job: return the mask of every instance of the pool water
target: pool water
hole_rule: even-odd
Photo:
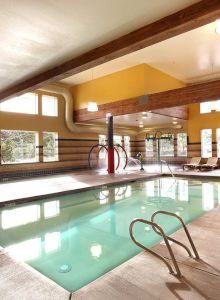
[[[10,207],[5,207],[0,210],[0,245],[5,248],[16,258],[25,262],[69,291],[74,291],[85,285],[139,253],[142,250],[132,243],[129,234],[129,224],[135,218],[143,218],[150,220],[151,215],[158,210],[165,210],[179,214],[187,223],[197,218],[205,212],[210,210],[219,205],[220,201],[220,183],[216,182],[182,179],[175,180],[167,177],[148,181],[138,181],[124,185],[92,190],[38,201]],[[148,246],[152,246],[160,241],[160,237],[146,224],[136,224],[134,230],[136,238]],[[164,215],[157,217],[157,221],[165,230],[169,234],[177,230],[180,226],[175,219]]]

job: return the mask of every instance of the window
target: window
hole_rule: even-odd
[[[207,158],[212,156],[212,130],[210,129],[204,129],[202,130],[201,131],[201,148],[202,156],[203,158]]]
[[[113,138],[114,144],[115,144],[118,145],[116,144],[122,145],[122,136],[114,135]]]
[[[216,131],[216,135],[217,147],[217,156],[220,157],[220,129],[219,127]]]
[[[160,156],[174,156],[174,135],[172,134],[163,134],[160,140],[159,139],[160,145]],[[164,138],[166,139],[163,139]]]
[[[130,136],[124,136],[124,148],[127,154],[127,156],[130,156],[131,155],[130,146]]]
[[[201,114],[205,113],[209,113],[213,111],[220,111],[220,100],[216,100],[218,101],[212,101],[200,103],[200,112]]]
[[[153,157],[154,153],[153,144],[153,139],[146,139],[145,142],[146,153],[146,157]],[[152,136],[149,137],[152,138],[153,138],[153,134]]]
[[[55,132],[43,132],[43,160],[44,162],[53,161],[57,161],[58,159],[58,149],[57,144],[58,134]]]
[[[57,98],[53,96],[43,95],[42,98],[42,115],[47,116],[58,116],[58,103]]]
[[[6,130],[2,130],[1,133],[1,162],[2,164],[25,163],[37,162],[39,158],[38,157],[38,152],[37,148],[38,144],[38,132],[28,131]]]
[[[0,103],[0,111],[9,112],[19,113],[30,114],[38,114],[38,95],[33,93],[26,93],[21,96],[10,99]]]
[[[177,155],[180,156],[187,156],[187,134],[185,133],[178,133],[177,136]]]
[[[99,135],[99,144],[104,145],[106,144],[106,135]]]

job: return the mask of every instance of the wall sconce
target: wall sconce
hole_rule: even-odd
[[[88,102],[87,111],[91,112],[95,112],[98,111],[98,107],[96,102]]]

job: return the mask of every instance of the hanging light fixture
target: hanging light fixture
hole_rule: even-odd
[[[90,102],[88,102],[87,110],[90,112],[94,112],[98,111],[98,106],[96,102],[92,101]]]
[[[98,106],[96,102],[94,101],[89,101],[87,107],[87,111],[90,112],[97,112],[98,110]],[[91,81],[93,81],[93,69],[91,70],[92,72],[92,76]]]

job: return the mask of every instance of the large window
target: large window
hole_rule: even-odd
[[[203,158],[207,158],[212,156],[212,130],[210,129],[205,129],[201,130],[201,153]]]
[[[201,114],[205,113],[209,113],[213,111],[220,111],[220,100],[216,100],[218,101],[212,101],[200,103],[200,112]]]
[[[130,136],[124,136],[124,148],[127,154],[127,156],[130,156],[131,155],[130,146]]]
[[[180,156],[187,156],[187,134],[185,133],[178,133],[177,136],[177,155]]]
[[[174,135],[172,134],[163,134],[159,142],[160,142],[160,156],[174,156]],[[164,138],[166,139],[163,139]]]
[[[153,139],[146,139],[145,141],[146,157],[153,157],[154,153],[153,144]],[[152,135],[149,137],[151,138],[154,136]]]
[[[115,144],[118,145],[116,144],[122,145],[122,136],[114,135],[113,138],[114,144]]]
[[[38,95],[33,93],[26,93],[21,96],[10,99],[0,103],[0,111],[9,112],[19,113],[32,114],[38,114]]]
[[[216,131],[216,135],[217,147],[217,156],[220,157],[220,129],[219,127]]]
[[[106,144],[106,135],[99,135],[99,144],[104,145]]]
[[[1,133],[1,163],[3,164],[24,163],[37,162],[39,158],[38,157],[38,153],[37,149],[38,143],[38,132],[28,131],[6,130],[2,130]]]
[[[42,115],[47,116],[58,116],[58,103],[57,98],[53,96],[43,95],[42,98]]]
[[[55,132],[43,132],[43,160],[44,162],[53,161],[57,161],[58,159],[58,148],[57,144],[58,134]]]

